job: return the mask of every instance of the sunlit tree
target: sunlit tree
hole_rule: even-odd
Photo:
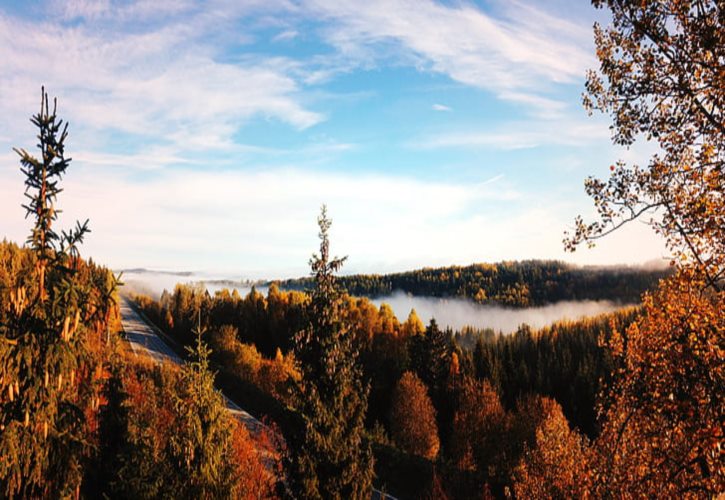
[[[91,439],[88,420],[98,407],[98,389],[99,361],[87,344],[94,325],[102,330],[110,312],[116,279],[109,275],[96,287],[84,277],[84,264],[79,255],[79,247],[88,231],[87,221],[68,232],[56,230],[55,223],[60,212],[56,204],[61,181],[71,161],[65,155],[67,125],[56,115],[56,101],[51,109],[48,95],[42,90],[40,111],[30,120],[38,129],[39,159],[22,149],[17,149],[25,179],[27,203],[24,207],[27,215],[34,223],[27,244],[32,256],[33,267],[19,272],[10,292],[10,309],[6,318],[0,320],[0,458],[0,482],[7,496],[20,495],[25,497],[70,495],[79,488],[83,474],[83,462],[88,456]]]
[[[579,217],[575,233],[565,240],[570,249],[582,242],[592,242],[635,219],[645,217],[658,233],[662,234],[680,263],[693,263],[708,286],[721,287],[725,264],[725,176],[722,171],[725,157],[725,33],[722,2],[718,0],[649,0],[643,1],[593,0],[595,7],[606,7],[612,13],[612,22],[607,27],[595,25],[595,40],[601,68],[588,74],[585,106],[611,114],[614,144],[628,146],[643,137],[659,147],[646,166],[617,163],[608,182],[589,177],[585,188],[593,199],[600,217],[597,221],[586,223]]]
[[[555,401],[545,398],[542,399],[544,415],[542,420],[535,431],[535,440],[530,448],[526,449],[522,458],[514,473],[514,491],[517,498],[581,498],[584,492],[588,470],[583,439],[576,431],[571,430],[561,408]]]
[[[396,444],[406,451],[432,460],[437,456],[440,446],[434,408],[425,385],[413,372],[405,372],[399,380],[393,393],[393,399],[390,418],[391,426],[391,435]]]
[[[595,443],[593,466],[594,495],[604,495],[611,491],[626,491],[633,496],[712,497],[725,490],[722,462],[723,417],[723,279],[725,275],[725,122],[725,37],[723,4],[717,0],[687,0],[637,1],[595,0],[593,5],[609,9],[613,21],[606,27],[594,27],[600,69],[589,73],[585,105],[612,115],[613,142],[628,146],[643,137],[659,146],[646,166],[616,164],[608,181],[590,178],[585,185],[599,213],[599,220],[588,224],[578,218],[576,230],[566,241],[569,248],[605,236],[628,222],[643,217],[663,236],[674,257],[677,275],[661,283],[658,290],[644,299],[644,317],[608,340],[608,345],[621,367],[611,388],[604,393],[602,433]]]
[[[704,284],[689,277],[674,276],[653,294],[644,297],[644,318],[610,340],[609,346],[621,366],[614,385],[604,399],[604,424],[601,434],[594,444],[596,474],[593,488],[596,496],[612,491],[628,491],[634,496],[694,497],[716,495],[725,490],[725,469],[721,460],[725,442],[723,427],[725,420],[725,365],[723,358],[725,331],[725,291],[714,294],[702,289]]]

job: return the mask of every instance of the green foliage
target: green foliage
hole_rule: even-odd
[[[288,477],[293,493],[302,498],[346,498],[360,499],[369,497],[373,471],[373,461],[370,446],[363,436],[363,426],[367,404],[367,388],[363,385],[360,367],[357,360],[358,352],[352,332],[343,320],[341,294],[336,285],[334,273],[341,269],[344,259],[330,258],[328,233],[331,223],[323,206],[318,222],[320,229],[320,255],[314,255],[310,262],[315,285],[311,291],[308,309],[308,326],[298,336],[295,352],[301,364],[302,380],[297,387],[296,408],[302,416],[302,424],[299,428],[283,429],[292,454],[288,457]]]

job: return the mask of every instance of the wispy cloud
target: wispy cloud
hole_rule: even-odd
[[[301,130],[324,120],[323,114],[308,109],[302,103],[299,83],[286,67],[269,60],[249,58],[242,62],[229,61],[205,40],[214,30],[209,12],[160,24],[146,23],[135,29],[120,21],[125,15],[131,20],[152,9],[157,13],[173,10],[184,11],[184,4],[141,2],[128,4],[129,13],[113,11],[114,22],[95,22],[109,14],[103,3],[71,2],[66,5],[66,18],[82,17],[87,21],[80,24],[28,21],[0,15],[0,87],[2,91],[0,110],[7,118],[23,117],[36,106],[38,87],[43,82],[55,95],[62,95],[69,118],[87,129],[115,131],[173,143],[183,147],[221,147],[229,144],[235,131],[254,116],[279,120]]]
[[[429,134],[417,140],[411,142],[410,146],[416,149],[460,148],[511,150],[528,149],[543,146],[561,145],[581,147],[594,143],[600,143],[609,137],[609,131],[606,125],[596,121],[587,122],[575,119],[563,119],[561,120],[544,120],[502,124],[493,129],[474,131],[469,130]]]
[[[272,39],[273,42],[284,42],[288,41],[293,40],[299,36],[299,31],[291,29],[287,29],[274,36]]]
[[[350,0],[310,0],[304,4],[335,23],[327,28],[327,40],[350,58],[360,59],[362,64],[369,64],[377,58],[389,56],[393,48],[411,64],[447,75],[458,82],[491,91],[501,98],[525,103],[535,107],[543,106],[549,110],[556,105],[553,99],[545,95],[553,84],[580,82],[583,78],[584,70],[593,63],[589,30],[522,2],[493,2],[499,8],[497,13],[488,13],[471,5],[448,6],[429,0],[370,0],[362,3]]]
[[[436,111],[447,112],[453,111],[451,110],[453,109],[448,106],[441,104],[437,104],[437,103],[432,105],[432,109]]]

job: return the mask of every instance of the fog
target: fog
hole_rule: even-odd
[[[231,290],[235,289],[243,296],[251,291],[252,282],[241,279],[233,280],[224,275],[217,275],[209,273],[160,271],[140,269],[124,270],[121,280],[124,284],[123,290],[132,293],[148,295],[158,300],[165,289],[172,293],[177,283],[202,283],[212,295],[216,292],[225,288]],[[266,295],[267,291],[267,286],[257,286],[257,290]]]
[[[608,312],[624,307],[623,304],[610,301],[563,301],[544,306],[517,309],[498,306],[481,305],[462,299],[448,299],[425,297],[416,297],[400,292],[389,296],[373,299],[376,306],[385,303],[390,305],[400,321],[405,321],[411,309],[415,309],[418,315],[426,325],[434,317],[441,327],[448,326],[458,331],[465,326],[472,326],[478,328],[489,328],[506,333],[514,332],[523,322],[534,328],[539,328],[564,319],[576,319]]]
[[[371,299],[378,306],[385,302],[390,305],[400,321],[405,321],[411,309],[415,309],[422,321],[426,324],[434,317],[441,327],[448,326],[458,331],[465,326],[472,326],[478,328],[489,328],[506,333],[514,332],[523,322],[534,328],[539,328],[564,319],[575,319],[613,311],[626,305],[610,301],[564,301],[540,307],[514,308],[478,304],[462,299],[448,299],[412,296],[401,292],[388,296]],[[211,294],[224,288],[231,290],[236,289],[242,297],[249,293],[252,283],[241,279],[235,280],[216,275],[190,272],[186,273],[140,270],[130,270],[123,273],[122,280],[125,284],[124,289],[131,292],[146,294],[158,300],[164,289],[172,291],[177,283],[203,283]],[[266,295],[267,287],[257,286],[258,291]]]

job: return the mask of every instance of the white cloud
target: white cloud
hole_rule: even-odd
[[[291,29],[286,30],[282,31],[273,37],[272,40],[274,42],[284,42],[288,41],[293,40],[299,36],[299,31]]]
[[[315,220],[321,203],[327,203],[334,222],[332,234],[333,253],[350,256],[348,271],[380,272],[432,265],[530,258],[561,258],[582,263],[603,263],[643,261],[663,255],[650,233],[633,226],[592,252],[584,250],[570,256],[564,254],[561,240],[564,230],[571,221],[571,211],[539,194],[532,198],[499,176],[482,183],[439,183],[394,176],[345,173],[321,173],[291,168],[278,168],[255,172],[233,171],[191,171],[184,169],[164,169],[141,181],[119,168],[98,176],[95,167],[78,161],[65,177],[59,207],[64,210],[59,227],[69,227],[74,220],[90,218],[92,231],[84,247],[84,254],[117,268],[143,266],[153,268],[206,270],[270,276],[306,274],[308,257],[317,247]],[[30,223],[22,219],[22,179],[17,171],[0,170],[0,206],[5,234],[18,241],[24,240]]]
[[[605,144],[609,134],[608,127],[598,120],[581,121],[573,118],[565,117],[560,119],[550,120],[532,120],[525,122],[508,123],[502,124],[493,129],[478,131],[445,132],[428,135],[411,143],[412,147],[422,149],[453,148],[473,148],[507,150],[531,149],[536,147],[552,145],[583,146],[594,143]]]
[[[64,115],[87,131],[112,130],[143,136],[145,141],[176,142],[179,147],[220,147],[230,144],[233,135],[243,123],[255,116],[279,120],[299,129],[310,127],[324,119],[322,114],[307,109],[301,102],[301,88],[287,66],[265,60],[226,61],[218,57],[216,48],[205,41],[217,27],[209,24],[213,18],[211,12],[132,29],[121,21],[124,13],[110,12],[101,3],[73,2],[68,4],[66,15],[72,18],[80,16],[90,21],[76,25],[23,20],[0,15],[0,112],[6,117],[5,124],[25,121],[29,110],[36,109],[40,83],[44,84],[51,94],[62,96]],[[153,8],[155,12],[184,11],[186,7],[174,3],[134,2],[126,6],[137,10],[128,14],[130,20]],[[9,135],[15,140],[13,133],[0,125],[0,135]],[[111,16],[112,21],[95,22],[96,17]]]
[[[326,29],[327,40],[350,58],[369,66],[376,58],[388,57],[392,47],[408,62],[444,74],[461,83],[492,91],[501,98],[520,102],[549,111],[564,106],[553,98],[542,95],[552,88],[552,84],[577,83],[583,79],[584,71],[593,64],[591,34],[588,29],[521,2],[493,2],[499,12],[487,12],[470,5],[447,6],[430,0],[372,0],[361,3],[351,0],[308,0],[304,5],[333,22]]]
[[[453,109],[448,106],[441,104],[436,103],[432,105],[432,109],[436,111],[447,112],[453,111],[451,110]]]

